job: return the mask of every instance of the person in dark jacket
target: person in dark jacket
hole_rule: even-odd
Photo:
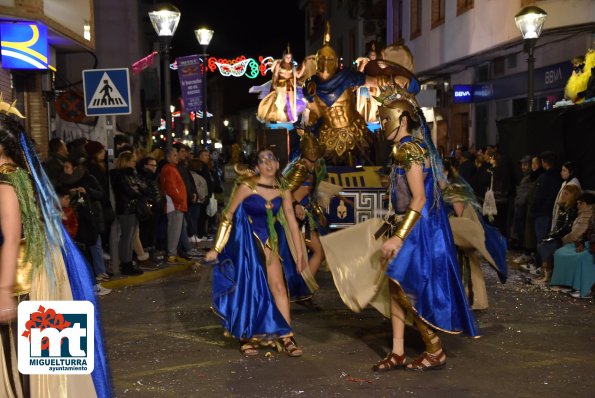
[[[489,171],[492,177],[491,184],[494,194],[495,202],[496,200],[497,213],[494,218],[493,225],[498,228],[500,232],[503,236],[507,236],[507,222],[509,203],[511,192],[511,186],[512,176],[509,169],[506,165],[501,154],[496,151],[490,158],[490,167]]]
[[[476,170],[475,163],[475,159],[473,155],[468,151],[463,151],[460,158],[460,162],[457,169],[459,176],[463,178],[466,182],[470,183],[474,181]]]
[[[531,157],[526,154],[519,162],[521,169],[522,176],[517,186],[514,200],[512,225],[510,231],[510,240],[512,248],[520,248],[524,247],[523,243],[528,197],[531,183],[530,178]]]
[[[57,183],[60,176],[63,172],[63,163],[68,160],[68,152],[67,147],[63,140],[59,138],[54,138],[49,141],[48,147],[49,151],[48,156],[43,165],[46,173],[55,188],[58,184]]]
[[[488,188],[489,188],[491,179],[491,175],[488,171],[490,167],[489,160],[490,156],[486,154],[484,150],[478,150],[475,160],[475,165],[476,169],[473,177],[471,181],[468,181],[472,187],[477,198],[479,203],[482,204],[484,200]]]
[[[206,180],[208,189],[208,197],[209,198],[216,193],[221,193],[222,191],[221,183],[214,168],[211,167],[210,153],[208,149],[201,149],[198,156],[202,167],[197,172]],[[209,218],[207,214],[207,207],[210,200],[207,199],[201,206],[198,226],[199,230],[198,233],[199,237],[206,238],[209,231],[208,226]]]
[[[60,185],[69,190],[74,199],[74,208],[80,223],[84,228],[79,228],[75,241],[85,244],[85,248],[90,259],[96,279],[100,281],[109,279],[106,269],[103,253],[101,235],[105,230],[104,220],[101,202],[106,195],[96,178],[88,172],[84,164],[74,167],[70,160],[64,163],[64,172],[60,179]]]
[[[102,244],[105,252],[109,252],[110,232],[112,223],[115,219],[115,215],[110,198],[109,180],[107,171],[105,146],[101,142],[89,140],[85,146],[85,150],[87,154],[87,162],[85,163],[88,173],[95,177],[104,193],[101,202],[103,218],[103,222],[105,227],[101,233]]]
[[[542,166],[545,172],[537,178],[536,183],[534,200],[530,209],[530,213],[534,221],[536,242],[541,242],[550,230],[552,217],[552,213],[555,201],[562,182],[557,164],[557,160],[556,156],[553,152],[547,151],[540,155]],[[541,268],[542,260],[538,252],[535,259],[535,268]]]
[[[147,156],[140,160],[137,166],[137,172],[139,178],[147,190],[148,195],[147,197],[152,209],[152,217],[145,220],[139,220],[140,239],[143,247],[147,249],[153,258],[156,247],[156,240],[157,230],[159,223],[163,216],[162,210],[164,206],[164,200],[161,191],[159,181],[159,175],[157,172],[157,160],[151,156]]]
[[[127,275],[138,275],[144,272],[132,264],[134,235],[138,225],[138,219],[136,214],[138,199],[142,198],[143,194],[141,190],[141,182],[138,177],[135,169],[136,161],[134,154],[129,151],[123,151],[118,157],[116,161],[116,168],[112,169],[109,173],[115,199],[116,209],[116,215],[120,226],[121,234],[119,241],[118,251],[120,262],[120,269],[122,274]]]

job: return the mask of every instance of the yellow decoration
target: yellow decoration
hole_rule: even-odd
[[[591,71],[595,66],[595,50],[589,49],[586,54],[584,60],[584,65],[582,71],[577,72],[573,70],[571,77],[569,78],[565,88],[565,98],[569,99],[576,103],[580,103],[584,101],[584,98],[579,98],[578,94],[586,90],[589,79],[592,73]]]

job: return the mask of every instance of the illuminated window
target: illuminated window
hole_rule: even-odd
[[[445,16],[445,0],[432,0],[431,7],[431,28],[433,29],[438,26],[444,24]]]
[[[421,35],[422,9],[422,0],[411,0],[411,27],[410,40],[415,38]]]
[[[457,0],[457,16],[460,15],[474,7],[474,0]]]

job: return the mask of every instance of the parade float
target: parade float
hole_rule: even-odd
[[[413,57],[404,45],[394,45],[384,49],[381,57],[377,57],[376,48],[372,47],[366,57],[358,58],[355,63],[357,68],[339,68],[339,56],[330,45],[330,27],[327,23],[322,47],[313,55],[308,56],[299,64],[293,60],[289,45],[280,59],[270,61],[269,65],[273,78],[263,85],[251,87],[250,92],[259,95],[260,102],[256,118],[263,124],[263,129],[268,132],[257,146],[271,146],[275,135],[289,142],[286,154],[277,154],[280,159],[286,158],[290,162],[300,157],[299,145],[300,137],[306,132],[315,136],[323,149],[323,157],[326,163],[326,182],[319,189],[329,229],[342,228],[384,215],[387,207],[386,169],[389,159],[391,147],[378,132],[380,125],[377,110],[378,88],[380,84],[396,83],[403,87],[404,94],[413,97],[419,90],[419,84],[413,73]]]

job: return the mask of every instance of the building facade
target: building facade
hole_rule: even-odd
[[[548,15],[541,35],[535,48],[535,73],[534,80],[536,109],[543,109],[562,99],[565,85],[572,72],[571,59],[584,53],[594,46],[595,19],[595,0],[545,0],[541,1],[519,0],[501,1],[479,0],[388,0],[387,5],[387,42],[392,43],[402,40],[411,50],[415,59],[416,72],[426,88],[436,90],[435,106],[449,124],[446,135],[438,138],[438,144],[450,149],[461,146],[497,144],[498,140],[496,120],[525,113],[527,109],[527,57],[522,38],[513,18],[523,7],[533,5],[542,8]]]
[[[0,0],[0,16],[2,48],[2,59],[0,73],[0,90],[7,101],[17,100],[17,106],[27,117],[24,122],[28,134],[37,141],[42,154],[47,152],[48,138],[52,127],[51,119],[54,111],[55,87],[57,83],[70,81],[61,67],[69,54],[95,51],[93,0]],[[15,27],[20,30],[13,33]]]

